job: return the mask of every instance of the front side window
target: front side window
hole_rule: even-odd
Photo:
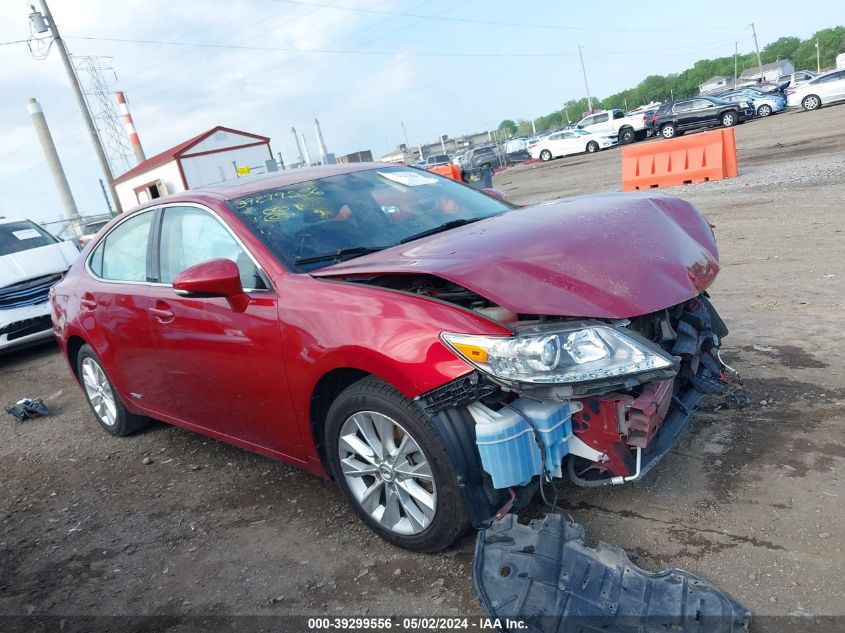
[[[0,256],[58,243],[55,238],[33,222],[26,220],[0,223]]]
[[[241,275],[241,283],[245,289],[265,288],[262,278],[253,261],[219,220],[206,211],[195,207],[167,207],[164,212],[161,231],[159,264],[160,268],[160,282],[171,283],[175,275],[189,267],[209,260],[221,258],[230,260],[236,263]]]
[[[141,282],[147,281],[147,258],[148,240],[154,213],[150,211],[135,215],[117,225],[102,239],[89,260],[89,265],[94,274],[106,280]]]
[[[384,167],[337,175],[263,191],[230,200],[228,204],[266,245],[278,260],[295,272],[307,272],[348,258],[419,239],[424,234],[432,234],[509,211],[512,206],[444,177],[403,167]]]

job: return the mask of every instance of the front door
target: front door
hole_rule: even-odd
[[[280,344],[280,328],[277,309],[277,295],[248,252],[216,215],[203,208],[192,206],[167,207],[163,212],[158,258],[159,283],[151,288],[151,324],[159,346],[162,367],[165,372],[182,421],[209,431],[223,439],[231,438],[296,457],[302,444],[293,416],[290,396]],[[241,280],[252,301],[243,313],[234,311],[225,298],[180,295],[169,285],[177,273],[198,263],[217,258],[232,259],[241,271]]]

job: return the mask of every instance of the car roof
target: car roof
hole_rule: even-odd
[[[13,218],[15,217],[10,218],[2,216],[0,216],[0,225],[13,223],[20,222],[34,222],[25,218]]]

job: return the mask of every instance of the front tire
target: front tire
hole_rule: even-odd
[[[325,427],[325,446],[329,468],[344,495],[364,522],[385,540],[411,551],[436,552],[450,546],[464,533],[468,524],[466,508],[453,466],[447,455],[436,430],[419,407],[390,385],[373,376],[356,382],[341,393],[330,406]]]
[[[821,102],[819,97],[815,95],[807,95],[802,101],[802,105],[804,109],[808,111],[815,110],[819,109],[821,106]]]
[[[542,150],[540,154],[540,158],[543,162],[547,162],[551,160],[552,159],[552,155],[550,151],[550,150],[545,149],[547,150]]]
[[[107,376],[100,360],[88,344],[82,346],[77,357],[77,374],[80,380],[86,399],[100,426],[109,433],[116,436],[126,436],[138,431],[149,423],[149,418],[130,413],[126,408]]]
[[[599,147],[598,143],[594,141],[590,141],[587,145],[586,148],[586,152],[589,153],[593,153],[598,152],[600,148]]]
[[[732,111],[729,111],[722,114],[721,118],[721,122],[723,127],[731,127],[735,125],[738,121],[738,117],[736,113]]]

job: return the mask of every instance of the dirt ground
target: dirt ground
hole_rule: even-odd
[[[560,486],[561,505],[586,528],[589,540],[619,544],[646,570],[678,565],[700,574],[725,589],[758,616],[794,614],[845,615],[843,588],[845,517],[843,498],[845,375],[842,316],[845,305],[845,106],[808,113],[785,113],[737,127],[740,177],[732,180],[664,190],[666,194],[690,199],[716,226],[723,269],[710,293],[730,330],[723,357],[741,373],[753,404],[745,409],[719,409],[720,400],[708,400],[671,454],[641,482],[602,490]],[[481,613],[470,578],[475,533],[440,555],[415,555],[383,543],[359,522],[333,485],[288,466],[161,423],[125,440],[112,438],[100,430],[53,344],[0,357],[0,404],[25,396],[44,397],[53,415],[15,426],[8,415],[0,418],[0,615],[281,615],[285,614],[370,615],[457,615]],[[519,203],[621,189],[619,149],[509,170],[496,176],[495,185]],[[541,517],[546,510],[537,502],[521,514]],[[765,617],[754,629],[767,630]]]

